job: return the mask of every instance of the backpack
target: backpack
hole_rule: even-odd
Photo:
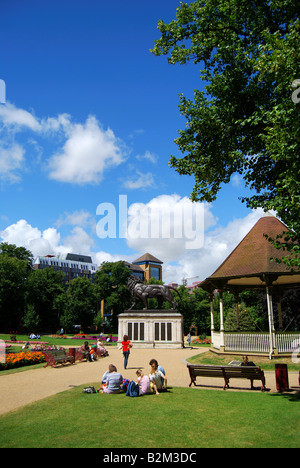
[[[136,382],[132,381],[130,381],[127,387],[126,396],[132,397],[136,397],[139,396],[139,386]]]
[[[121,390],[126,391],[127,389],[127,387],[130,381],[129,379],[124,379],[123,377],[123,382],[121,386]]]
[[[92,386],[88,387],[87,387],[83,389],[83,393],[87,393],[89,394],[96,393],[96,389]]]

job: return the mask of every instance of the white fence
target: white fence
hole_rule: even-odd
[[[213,335],[213,347],[217,349],[220,349],[221,343],[221,334],[217,332],[214,332]]]
[[[225,351],[250,352],[269,353],[270,349],[270,337],[269,333],[224,333]],[[275,346],[279,353],[293,353],[295,347],[293,343],[300,339],[300,335],[299,331],[294,333],[275,333]],[[221,334],[215,331],[214,336],[213,348],[220,349],[221,338]]]
[[[300,332],[294,332],[296,333],[291,333],[285,334],[281,333],[275,335],[275,342],[279,353],[292,353],[297,345],[296,344],[296,339],[299,343],[300,336]]]

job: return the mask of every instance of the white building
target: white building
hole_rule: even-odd
[[[37,270],[38,269],[50,268],[51,267],[56,271],[62,271],[65,275],[65,282],[69,282],[74,279],[78,277],[85,277],[92,280],[95,274],[98,269],[97,265],[93,263],[92,258],[89,256],[67,253],[69,254],[63,254],[56,256],[51,255],[43,256],[39,256],[34,259],[33,265],[33,269]]]

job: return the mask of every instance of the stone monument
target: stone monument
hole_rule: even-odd
[[[183,316],[176,311],[177,304],[174,300],[170,290],[175,289],[165,285],[149,284],[145,284],[136,276],[132,275],[129,279],[128,284],[128,288],[133,298],[133,303],[130,309],[125,311],[118,316],[119,327],[118,328],[118,342],[122,341],[124,335],[128,335],[129,339],[133,342],[135,348],[165,348],[172,349],[183,348]],[[148,299],[155,298],[158,300],[158,309],[148,309]],[[165,299],[170,302],[173,308],[168,310],[161,309],[162,303]],[[145,308],[138,310],[133,309],[138,302],[142,302]]]

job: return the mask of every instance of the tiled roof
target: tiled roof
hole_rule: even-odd
[[[227,277],[246,276],[264,273],[279,273],[288,272],[289,268],[283,263],[279,264],[275,261],[269,260],[272,258],[279,258],[283,254],[278,250],[263,236],[266,234],[275,239],[277,235],[281,234],[288,229],[282,222],[273,216],[268,215],[261,218],[249,232],[240,243],[214,273],[210,277]]]
[[[156,258],[150,254],[148,253],[145,254],[133,262],[134,263],[143,262],[141,261],[150,262],[163,263],[162,261]]]
[[[293,287],[299,287],[300,283],[300,271],[293,272],[287,265],[270,260],[285,256],[281,250],[277,250],[265,237],[266,234],[274,239],[288,229],[282,222],[275,217],[270,215],[266,215],[261,218],[232,252],[213,274],[204,281],[201,285],[202,289],[211,290],[215,288],[230,287],[262,287],[271,282],[276,286]]]

